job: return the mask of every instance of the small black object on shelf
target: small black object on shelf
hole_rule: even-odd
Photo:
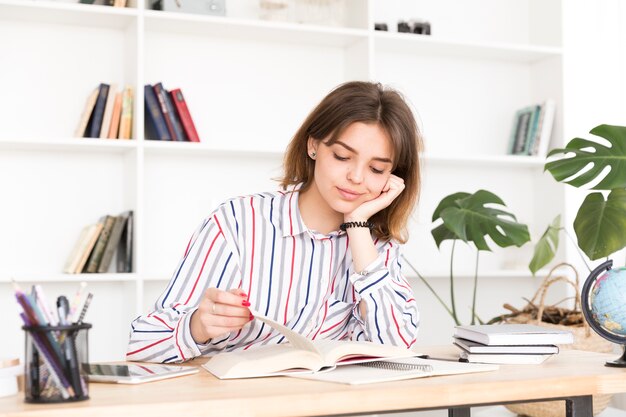
[[[397,27],[397,31],[400,33],[410,33],[426,35],[431,35],[431,26],[429,22],[422,20],[412,19],[414,20],[405,21],[399,20]]]
[[[409,33],[411,32],[411,28],[408,22],[404,21],[399,21],[397,25],[397,31],[400,33]]]
[[[388,25],[385,23],[375,23],[374,25],[374,29],[377,31],[388,31]]]

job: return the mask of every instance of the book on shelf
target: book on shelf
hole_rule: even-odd
[[[509,141],[509,154],[518,155],[530,155],[542,157],[546,156],[549,145],[555,114],[555,103],[553,99],[548,99],[542,103],[529,106],[519,109],[515,114]]]
[[[460,360],[472,363],[495,364],[540,364],[544,362],[556,354],[526,354],[518,353],[520,354],[508,353],[471,353],[464,351],[460,351]]]
[[[101,259],[98,265],[97,270],[98,273],[104,273],[108,272],[113,257],[120,243],[123,231],[127,224],[128,217],[131,212],[126,211],[114,217],[115,220],[108,239]]]
[[[95,273],[101,260],[113,227],[115,222],[115,216],[106,215],[99,221],[104,225],[96,243],[82,272]]]
[[[176,141],[186,141],[182,126],[177,116],[170,96],[163,86],[162,82],[157,82],[153,87],[155,93],[158,99],[161,110],[166,123],[166,125],[172,139]]]
[[[555,354],[559,352],[559,347],[551,344],[543,345],[487,345],[466,339],[455,337],[454,340],[454,344],[459,348],[468,353],[480,353],[495,354],[499,353],[516,354]]]
[[[122,105],[119,128],[118,139],[130,139],[132,135],[132,121],[133,113],[132,109],[133,105],[133,92],[132,87],[128,86],[124,88],[122,95]]]
[[[146,138],[156,140],[172,140],[163,112],[161,110],[160,100],[158,99],[155,91],[151,85],[147,84],[144,88],[145,116],[145,122]]]
[[[100,83],[99,90],[95,105],[87,126],[85,137],[94,138],[99,138],[104,114],[110,85],[104,83]]]
[[[547,155],[550,143],[556,110],[556,104],[554,100],[549,99],[542,103],[541,107],[537,129],[532,146],[531,153],[544,159]]]
[[[470,325],[456,326],[454,337],[461,338],[487,345],[499,345],[503,346],[514,345],[530,345],[569,344],[573,343],[573,334],[569,331],[527,324],[495,324],[493,325]]]
[[[119,244],[117,248],[116,271],[119,273],[128,273],[132,272],[132,254],[133,244],[133,211],[129,210],[126,221],[126,225],[123,229]]]
[[[117,139],[118,137],[122,106],[122,92],[117,91],[115,94],[112,112],[110,125],[109,126],[107,138],[112,139]]]
[[[99,92],[99,88],[97,86],[89,95],[87,99],[76,130],[75,136],[80,138],[84,137],[87,127],[89,121],[98,97]]]
[[[86,225],[81,231],[79,238],[69,256],[63,268],[63,272],[72,274],[81,273],[92,250],[99,236],[103,226],[102,222],[97,224]]]
[[[527,155],[528,141],[529,136],[532,135],[532,129],[536,119],[537,106],[532,105],[522,108],[515,113],[512,129],[509,142],[509,153],[515,155]]]
[[[186,135],[189,141],[194,142],[201,142],[185,99],[180,88],[178,88],[170,91],[171,98]]]
[[[102,138],[107,138],[109,133],[112,118],[113,114],[113,110],[115,102],[115,98],[117,90],[117,84],[111,84],[109,88],[105,107],[101,125],[99,137]]]
[[[282,375],[349,384],[361,384],[442,375],[488,371],[498,369],[495,365],[480,365],[420,358],[418,353],[405,348],[368,342],[320,339],[310,340],[271,319],[251,310],[254,317],[284,335],[289,343],[274,345],[266,345],[246,350],[220,353],[212,357],[203,367],[217,377],[223,379],[247,378]]]

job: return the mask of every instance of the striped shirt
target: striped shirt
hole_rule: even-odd
[[[366,341],[410,347],[414,344],[419,325],[419,313],[411,288],[401,273],[399,243],[374,240],[379,256],[360,275],[354,272],[347,233],[341,231],[324,234],[308,229],[302,220],[298,206],[298,191],[257,194],[228,200],[207,217],[192,235],[182,258],[164,292],[158,299],[152,312],[137,318],[132,322],[127,359],[156,362],[181,362],[198,356],[268,344],[277,344],[285,341],[283,336],[258,320],[252,320],[240,330],[201,344],[195,343],[190,333],[190,319],[206,289],[212,287],[224,290],[239,288],[248,294],[251,308],[311,339],[344,339]],[[362,299],[367,307],[366,317],[361,317],[358,305]]]

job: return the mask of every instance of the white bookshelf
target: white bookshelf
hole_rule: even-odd
[[[86,280],[95,296],[88,319],[95,324],[90,336],[92,360],[122,360],[131,319],[146,311],[164,288],[192,231],[214,206],[227,197],[276,188],[284,149],[304,117],[331,88],[344,81],[374,79],[398,88],[406,95],[418,115],[426,141],[422,198],[411,225],[412,238],[404,252],[414,264],[428,272],[445,295],[449,248],[437,249],[430,235],[430,217],[437,203],[448,193],[485,188],[501,196],[519,220],[528,224],[534,237],[564,208],[563,189],[544,173],[541,158],[505,155],[514,111],[529,104],[553,97],[559,108],[552,143],[563,143],[563,54],[561,34],[561,0],[492,0],[452,1],[353,0],[345,2],[345,25],[336,27],[258,20],[258,1],[234,2],[226,17],[192,15],[146,10],[142,0],[124,9],[39,0],[0,0],[0,38],[13,41],[0,43],[0,57],[14,64],[2,67],[3,95],[11,100],[0,100],[0,114],[5,115],[0,130],[0,189],[2,193],[0,249],[0,294],[10,302],[1,303],[0,315],[11,318],[9,343],[3,344],[0,356],[22,356],[23,341],[11,290],[11,277],[25,286],[41,282],[51,298],[63,292],[73,294],[79,282]],[[68,275],[59,273],[82,227],[105,215],[132,209],[135,215],[134,273]],[[73,138],[87,95],[101,82],[132,86],[135,93],[133,133],[131,141]],[[175,143],[143,140],[143,86],[161,81],[167,89],[182,88],[203,143]],[[493,299],[481,314],[487,318],[504,312],[498,306],[532,294],[537,283],[526,270],[531,247],[481,254],[480,275],[486,281],[479,296]],[[448,344],[451,323],[419,282],[413,280],[423,312],[435,311],[423,319],[424,342]],[[426,18],[434,25],[432,37],[394,33],[397,19]],[[473,275],[474,253],[457,244],[457,272],[461,295]],[[373,23],[387,21],[392,32],[374,32]],[[503,291],[518,293],[517,298],[503,298]],[[460,294],[456,304],[466,304]]]

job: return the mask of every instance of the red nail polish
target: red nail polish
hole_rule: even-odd
[[[248,307],[251,306],[250,302],[246,300],[243,300],[242,302],[242,306]]]
[[[251,321],[255,318],[254,317],[251,313],[249,316],[250,321]]]

